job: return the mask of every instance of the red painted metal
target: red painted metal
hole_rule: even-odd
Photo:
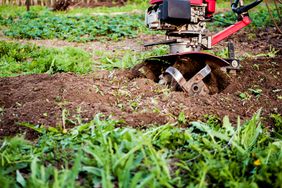
[[[150,4],[154,4],[163,2],[163,0],[150,0]]]
[[[225,39],[231,35],[235,33],[241,29],[245,27],[251,23],[252,22],[250,18],[248,16],[244,16],[242,20],[240,21],[239,21],[233,25],[232,25],[228,27],[222,31],[218,33],[213,36],[212,37],[212,46],[216,45],[219,42]]]
[[[190,0],[190,3],[193,5],[202,5],[203,1],[204,0]],[[162,3],[164,1],[162,0],[150,0],[150,4]],[[210,1],[214,1],[216,0],[212,0]]]
[[[203,0],[190,0],[191,4],[194,5],[202,5],[203,4]]]
[[[208,14],[211,14],[215,12],[216,2],[216,0],[205,0],[205,1],[207,4],[207,10]]]

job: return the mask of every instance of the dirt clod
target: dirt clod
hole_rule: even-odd
[[[188,121],[200,119],[206,114],[212,114],[222,117],[226,115],[230,116],[231,120],[235,122],[238,115],[243,119],[251,117],[259,108],[263,107],[263,114],[266,115],[273,113],[282,113],[281,97],[282,95],[282,82],[281,75],[282,71],[281,58],[270,58],[258,60],[247,60],[242,62],[242,68],[238,73],[236,77],[232,78],[228,87],[221,93],[209,96],[188,97],[184,92],[169,92],[167,88],[156,83],[151,80],[143,78],[138,78],[134,79],[130,71],[120,71],[110,72],[104,71],[98,72],[85,76],[67,73],[63,73],[52,75],[45,74],[35,75],[30,75],[7,78],[0,78],[0,105],[1,109],[0,118],[0,136],[5,136],[14,135],[21,132],[27,132],[27,135],[30,139],[36,137],[35,132],[18,125],[22,122],[28,122],[36,125],[55,126],[62,125],[62,115],[64,108],[67,112],[67,118],[74,122],[79,118],[85,122],[91,120],[95,114],[100,113],[119,119],[123,119],[125,122],[124,126],[145,127],[155,124],[161,125],[170,122],[176,121],[180,112],[184,112]],[[240,93],[246,93],[247,97],[243,99],[239,97]],[[254,94],[252,90],[260,89],[262,93]],[[67,128],[75,125],[67,124]],[[253,65],[258,64],[259,68]]]

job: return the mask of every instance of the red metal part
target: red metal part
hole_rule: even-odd
[[[216,7],[216,0],[205,0],[205,1],[207,4],[207,8],[206,9],[207,13],[207,17],[211,17],[215,11]]]
[[[231,35],[235,33],[241,29],[245,27],[251,23],[252,22],[251,19],[247,16],[243,16],[243,19],[240,21],[239,21],[233,25],[232,25],[228,27],[222,31],[218,33],[213,36],[212,37],[212,46],[216,45],[219,42],[225,39]]]
[[[203,4],[203,0],[190,0],[191,4],[194,5],[202,5]]]
[[[190,3],[193,5],[202,5],[203,1],[204,0],[190,0]],[[150,4],[154,4],[161,3],[164,1],[162,0],[150,0]],[[216,1],[214,0],[207,0],[210,1]]]
[[[163,2],[163,0],[150,0],[150,4],[155,4]]]

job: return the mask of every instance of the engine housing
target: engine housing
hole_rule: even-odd
[[[195,31],[199,32],[205,30],[205,22],[209,20],[212,16],[215,11],[215,0],[156,0],[152,0],[149,2],[153,5],[147,9],[145,17],[146,17],[145,21],[147,26],[151,29],[160,30],[186,30]]]

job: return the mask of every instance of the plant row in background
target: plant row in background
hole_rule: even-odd
[[[94,16],[83,14],[79,16],[71,15],[67,13],[63,14],[57,14],[53,13],[48,10],[43,10],[38,8],[33,11],[8,15],[0,16],[0,26],[4,27],[4,34],[13,38],[36,39],[52,39],[56,38],[58,39],[76,42],[84,42],[103,39],[112,40],[119,40],[126,37],[129,38],[135,37],[140,33],[151,33],[144,25],[144,16],[140,14],[126,14],[111,16]],[[259,28],[273,25],[272,21],[270,18],[269,13],[265,6],[259,6],[255,12],[251,12],[250,15],[253,21],[252,26],[254,28]],[[209,26],[212,30],[219,26],[225,27],[234,23],[237,18],[233,12],[225,12],[214,16],[215,22]],[[273,16],[278,19],[278,12],[274,10]]]
[[[281,115],[275,115],[276,127],[272,131],[264,128],[260,121],[259,111],[253,118],[243,124],[238,120],[237,126],[232,125],[226,116],[221,123],[215,118],[208,119],[207,123],[193,122],[185,128],[180,128],[172,124],[141,130],[129,128],[121,128],[115,127],[121,122],[97,115],[91,122],[79,125],[66,131],[58,128],[47,128],[35,126],[33,128],[42,134],[36,142],[31,142],[19,136],[0,140],[0,182],[2,187],[97,187],[185,187],[213,187],[280,187],[282,183],[282,119]]]
[[[134,14],[130,15],[124,14],[125,15],[107,16],[71,16],[57,15],[53,14],[48,11],[42,12],[44,13],[28,12],[24,13],[18,16],[12,16],[4,18],[0,16],[0,24],[7,27],[4,31],[5,35],[15,38],[36,39],[52,39],[56,38],[58,39],[76,42],[84,42],[105,39],[118,40],[125,37],[131,38],[137,36],[138,32],[145,29],[144,25],[143,16]]]
[[[249,12],[249,15],[252,21],[250,27],[254,29],[263,28],[270,26],[274,26],[273,20],[271,18],[269,14],[268,10],[264,4],[261,4],[254,9]],[[226,27],[230,25],[234,24],[237,19],[236,15],[235,13],[231,11],[227,11],[227,12],[220,13],[215,15],[214,18],[214,22],[210,25],[211,29],[215,29],[215,25],[217,27]],[[274,18],[279,22],[279,15],[275,8],[273,6],[272,8],[274,11],[270,13],[272,13]],[[279,5],[281,9],[282,8],[281,5]]]

